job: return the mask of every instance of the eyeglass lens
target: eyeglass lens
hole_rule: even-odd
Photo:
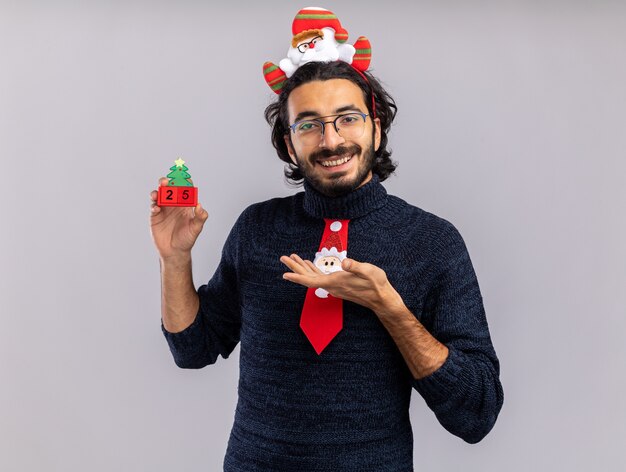
[[[354,139],[362,136],[365,126],[365,121],[366,115],[356,114],[346,114],[337,116],[334,120],[324,122],[320,120],[305,120],[297,123],[294,129],[296,136],[305,143],[310,143],[319,142],[325,132],[326,124],[332,124],[339,135],[345,139]]]

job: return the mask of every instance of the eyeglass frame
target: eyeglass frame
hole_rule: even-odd
[[[319,35],[311,39],[310,41],[302,43],[297,46],[298,51],[301,53],[303,53],[307,51],[310,47],[311,43],[314,43],[318,38],[322,40],[323,40],[323,36],[319,36]],[[303,46],[307,45],[305,46],[307,46],[304,51],[300,49]]]
[[[296,132],[295,127],[299,124],[304,122],[311,121],[315,121],[321,124],[321,130],[320,139],[324,138],[325,134],[326,124],[332,123],[335,130],[340,137],[341,135],[337,126],[337,121],[342,117],[350,115],[360,115],[362,118],[364,123],[366,123],[366,118],[371,115],[364,113],[356,111],[352,112],[325,116],[319,118],[326,118],[336,116],[334,120],[327,121],[323,121],[317,118],[313,118],[303,119],[296,122],[288,126],[295,135]]]

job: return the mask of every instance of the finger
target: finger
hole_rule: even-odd
[[[199,202],[194,209],[194,218],[196,218],[203,223],[208,219],[208,211],[202,207],[202,206]]]
[[[312,263],[312,262],[308,260],[304,260],[299,256],[296,254],[292,254],[291,258],[297,262],[301,267],[305,269],[307,275],[316,275],[323,272],[319,271]]]
[[[297,268],[297,263],[290,258],[290,257],[282,255],[279,259],[282,263],[286,265],[289,269],[294,270]]]
[[[154,190],[150,192],[150,199],[153,201],[151,202],[156,202],[158,197],[158,192],[155,190]]]
[[[310,268],[306,263],[300,256],[296,254],[292,254],[291,257],[294,260],[302,267],[309,272],[310,272]]]
[[[287,267],[293,271],[298,274],[302,274],[302,275],[307,273],[307,270],[297,262],[290,257],[286,256],[281,256],[280,261],[284,263]]]
[[[319,269],[314,263],[308,260],[304,261],[306,262],[307,266],[311,268],[314,272],[321,274],[324,274],[324,272]]]
[[[168,184],[169,180],[169,179],[165,177],[161,177],[159,180],[159,186],[166,186]]]
[[[161,209],[162,208],[155,204],[152,204],[151,209],[151,216],[154,216],[160,213]]]
[[[199,229],[201,229],[208,218],[208,213],[199,202],[196,207],[192,208],[193,212],[193,224]]]
[[[283,274],[283,279],[308,287],[317,287],[318,284],[309,276],[292,272],[288,272]]]
[[[345,258],[342,262],[342,269],[345,271],[350,272],[360,277],[364,278],[368,278],[371,272],[372,266],[368,263],[359,262],[353,259],[349,258]]]

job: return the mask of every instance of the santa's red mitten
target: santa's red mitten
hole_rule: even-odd
[[[278,66],[271,62],[265,62],[263,66],[263,72],[265,80],[270,88],[277,94],[279,94],[283,87],[284,83],[287,78],[285,72],[281,70]]]
[[[371,45],[369,40],[364,36],[360,36],[354,44],[354,47],[356,51],[352,61],[352,66],[361,71],[367,70],[370,64],[371,60]]]

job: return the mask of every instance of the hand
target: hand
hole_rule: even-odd
[[[195,207],[161,207],[157,205],[157,191],[153,190],[150,194],[151,202],[150,228],[153,240],[162,259],[166,259],[188,255],[201,231],[205,222],[208,218],[208,212],[199,204]],[[159,186],[167,186],[168,178],[162,177],[159,181]]]
[[[309,260],[302,260],[296,253],[289,256],[281,256],[280,260],[294,272],[287,272],[282,275],[285,279],[308,287],[323,288],[332,296],[354,302],[368,308],[377,313],[387,309],[394,304],[403,304],[400,296],[387,279],[386,273],[377,266],[347,258],[343,260],[341,266],[343,270],[331,273],[326,275]]]

